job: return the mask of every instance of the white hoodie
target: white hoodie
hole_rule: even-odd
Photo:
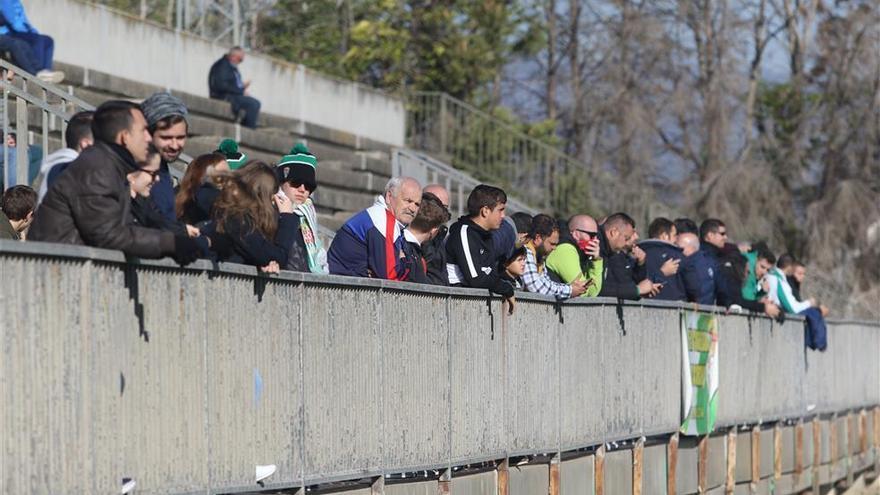
[[[46,194],[48,189],[47,178],[51,169],[60,164],[69,163],[76,159],[80,153],[70,148],[62,148],[44,157],[38,176],[38,180],[40,180],[40,184],[38,192],[38,204],[41,203]]]

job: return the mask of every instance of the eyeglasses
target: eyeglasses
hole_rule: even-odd
[[[720,231],[716,233],[719,235],[722,236],[727,236],[727,232],[725,231]]]
[[[598,232],[593,231],[589,231],[581,229],[573,229],[576,231],[587,235],[591,237],[592,238],[594,238],[598,236]]]
[[[151,171],[149,170],[144,169],[140,169],[137,171],[144,173],[145,173],[151,176],[151,180],[155,182],[156,181],[160,179],[160,170]]]

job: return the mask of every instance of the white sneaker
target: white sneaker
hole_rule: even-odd
[[[56,71],[42,70],[36,74],[37,78],[42,81],[57,84],[63,81],[65,76],[64,72],[60,71]]]

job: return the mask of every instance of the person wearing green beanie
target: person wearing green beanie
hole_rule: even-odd
[[[239,145],[235,140],[227,138],[221,141],[214,153],[219,153],[225,157],[230,169],[235,170],[241,167],[247,163],[248,156],[239,150]]]
[[[317,188],[316,173],[317,159],[303,143],[297,143],[288,154],[280,159],[276,167],[276,173],[281,183],[281,191],[293,202],[294,212],[300,219],[298,231],[285,269],[294,271],[328,274],[327,253],[318,235],[319,228],[316,211],[311,196]]]

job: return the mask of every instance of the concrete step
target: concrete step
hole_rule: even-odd
[[[86,71],[83,67],[60,63],[56,64],[59,70],[65,71],[66,77],[64,84],[68,87],[81,88],[103,93],[109,97],[122,97],[134,99],[142,99],[157,91],[165,91],[165,88],[132,80],[93,70]],[[366,139],[361,139],[351,134],[272,113],[262,109],[260,116],[260,127],[271,128],[297,135],[302,139],[316,140],[360,150],[376,150],[387,153],[390,149],[387,144],[374,142]],[[182,99],[191,113],[200,115],[231,124],[233,120],[229,103],[187,93],[172,90],[171,92]]]
[[[317,157],[319,161],[317,175],[319,187],[332,187],[366,193],[377,194],[383,191],[388,178],[355,168],[356,164],[323,159],[322,155]],[[186,151],[193,157],[214,151],[222,138],[213,136],[197,136],[188,138]],[[248,155],[249,159],[260,160],[274,166],[283,154],[279,153],[269,153],[242,145],[241,150]]]

